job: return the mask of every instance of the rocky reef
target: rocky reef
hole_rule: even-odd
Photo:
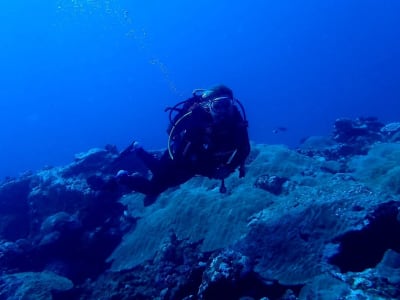
[[[306,138],[298,149],[289,149],[285,146],[254,144],[246,165],[246,178],[239,179],[235,173],[226,180],[227,193],[220,194],[218,181],[197,177],[179,187],[167,190],[150,207],[143,206],[144,196],[114,186],[98,189],[92,187],[103,183],[97,178],[108,179],[120,168],[146,173],[144,166],[132,155],[122,157],[112,145],[79,154],[71,164],[24,174],[17,178],[9,178],[0,184],[0,299],[206,299],[400,299],[400,123],[384,124],[375,118],[337,119],[331,136]]]

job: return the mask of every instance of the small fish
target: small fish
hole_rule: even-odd
[[[272,133],[276,134],[280,132],[286,132],[287,130],[287,128],[285,127],[276,127],[276,128],[272,130]]]

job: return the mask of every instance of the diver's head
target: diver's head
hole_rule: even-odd
[[[224,85],[217,85],[205,90],[204,90],[201,97],[205,100],[208,100],[212,98],[222,97],[226,97],[233,98],[233,93],[231,89]]]
[[[223,85],[218,85],[204,91],[201,96],[204,100],[214,118],[222,119],[227,116],[231,113],[234,102],[233,93],[231,89]]]

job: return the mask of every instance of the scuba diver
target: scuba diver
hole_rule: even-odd
[[[134,153],[146,166],[152,173],[151,179],[136,172],[130,175],[127,171],[120,170],[115,177],[118,184],[123,185],[130,190],[145,194],[145,206],[152,204],[158,195],[168,188],[180,185],[194,176],[198,175],[221,180],[220,192],[224,193],[226,188],[223,180],[238,168],[240,178],[245,177],[245,161],[250,151],[250,146],[247,128],[248,124],[243,106],[234,96],[231,89],[223,85],[218,85],[208,89],[194,90],[192,97],[166,109],[169,113],[170,123],[167,132],[169,137],[167,148],[160,158],[144,150],[137,142],[133,142],[123,153]]]

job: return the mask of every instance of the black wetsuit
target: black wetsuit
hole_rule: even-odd
[[[168,188],[184,183],[195,175],[201,175],[211,178],[222,179],[229,175],[239,167],[243,167],[244,162],[250,151],[250,146],[247,129],[247,122],[243,119],[236,106],[233,106],[231,112],[228,117],[223,120],[218,122],[214,120],[210,113],[206,111],[203,107],[199,106],[192,111],[181,123],[179,128],[175,136],[176,141],[173,142],[171,154],[167,149],[160,158],[156,158],[153,154],[149,153],[141,148],[136,150],[137,156],[143,160],[143,161],[153,174],[150,180],[141,176],[126,176],[121,179],[121,183],[130,189],[144,194],[150,196],[156,196]],[[244,176],[244,170],[239,176]]]

